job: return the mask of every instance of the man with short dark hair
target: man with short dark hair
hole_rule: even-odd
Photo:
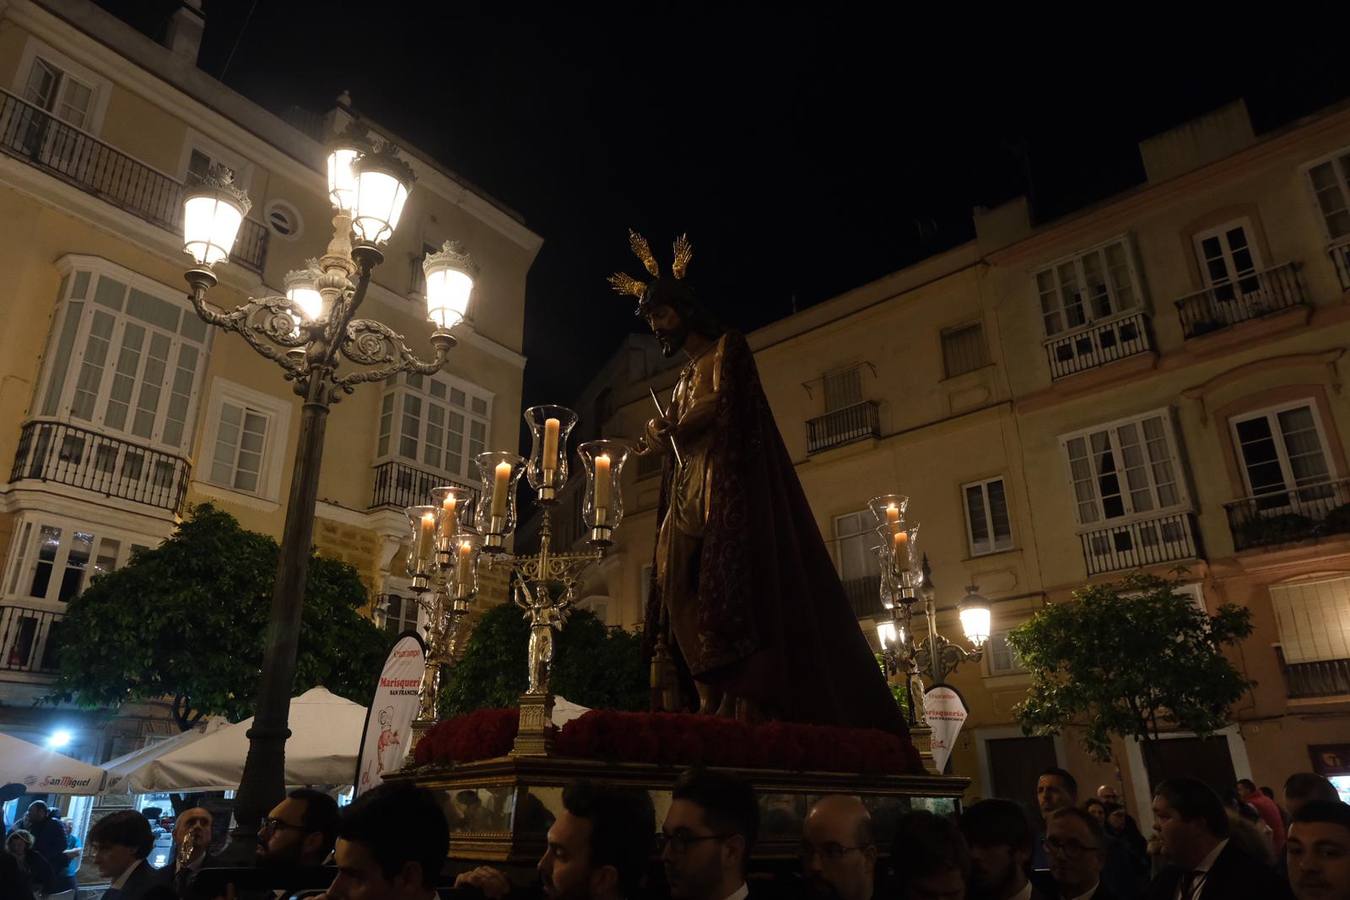
[[[1050,862],[1050,869],[1060,900],[1114,900],[1115,896],[1101,882],[1101,876],[1107,857],[1105,835],[1100,824],[1094,816],[1080,808],[1070,806],[1055,810],[1047,820],[1045,843]]]
[[[814,895],[822,900],[871,900],[875,890],[875,872],[878,855],[870,812],[858,796],[828,795],[821,798],[811,807],[803,824],[801,847],[802,874]]]
[[[563,787],[563,810],[548,830],[546,851],[537,865],[544,893],[551,900],[635,900],[644,894],[643,882],[653,847],[655,816],[650,796],[645,790],[620,788],[606,783],[580,779]],[[490,867],[479,867],[457,876],[454,887],[472,886],[481,890],[487,897],[498,900],[510,892],[511,886],[504,873]]]
[[[1022,807],[1012,801],[1000,799],[989,799],[972,804],[961,816],[960,827],[967,844],[971,861],[971,897],[980,900],[1049,900],[1028,881],[1026,870],[1032,855],[1033,830]]]
[[[1297,772],[1287,778],[1283,788],[1284,805],[1291,818],[1296,817],[1301,808],[1310,803],[1335,803],[1340,799],[1335,787],[1325,776],[1311,772]]]
[[[1048,872],[1049,860],[1045,853],[1043,841],[1045,830],[1045,824],[1053,813],[1059,809],[1074,806],[1077,802],[1078,785],[1074,776],[1064,769],[1057,767],[1049,767],[1041,772],[1037,780],[1036,791],[1037,805],[1042,820],[1033,846],[1032,867],[1035,871]]]
[[[897,824],[892,846],[892,869],[897,881],[899,900],[964,900],[971,870],[971,859],[963,837],[951,820],[926,811],[915,811],[902,816]]]
[[[1271,829],[1274,853],[1278,858],[1283,852],[1286,827],[1278,808],[1274,802],[1263,794],[1252,780],[1243,778],[1236,781],[1236,792],[1240,800],[1256,809],[1265,825]]]
[[[385,784],[362,794],[340,818],[335,849],[338,873],[325,895],[330,900],[435,900],[435,889],[448,849],[449,829],[445,814],[430,791],[409,785]]]
[[[154,839],[147,819],[135,810],[125,810],[108,815],[100,820],[89,830],[87,843],[100,874],[110,880],[110,887],[103,894],[103,900],[140,900],[160,883],[157,872],[145,861],[153,846]]]
[[[759,814],[754,792],[748,784],[728,774],[692,768],[682,774],[674,785],[671,804],[658,837],[661,858],[672,900],[744,900],[748,893],[745,877],[748,860],[758,832]]]
[[[1246,856],[1228,840],[1228,819],[1220,798],[1207,785],[1195,778],[1181,777],[1165,781],[1157,787],[1153,801],[1154,833],[1160,844],[1160,853],[1169,865],[1154,878],[1147,895],[1150,900],[1278,900],[1291,897],[1288,885],[1269,869]]]
[[[1286,848],[1290,885],[1297,900],[1350,900],[1350,805],[1338,801],[1305,804],[1296,815],[1291,824]]]
[[[36,800],[29,804],[25,816],[16,823],[14,830],[26,830],[33,836],[32,851],[43,858],[51,869],[52,879],[41,886],[45,894],[75,887],[65,875],[67,862],[65,856],[66,842],[65,833],[58,819],[52,816],[48,806],[44,801]]]
[[[262,821],[257,837],[256,861],[258,866],[272,869],[320,866],[327,860],[335,844],[340,819],[337,801],[327,794],[313,789],[303,788],[291,791]]]

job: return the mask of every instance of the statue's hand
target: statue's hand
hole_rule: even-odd
[[[674,428],[674,424],[663,418],[652,418],[646,425],[644,433],[644,443],[647,452],[666,453],[669,441]]]

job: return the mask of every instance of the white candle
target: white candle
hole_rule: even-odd
[[[611,469],[611,460],[607,454],[600,454],[594,459],[595,478],[594,501],[597,512],[597,522],[602,518],[599,514],[599,510],[608,510],[610,505],[611,487],[610,475]]]
[[[889,504],[886,510],[887,524],[894,525],[898,523],[900,519],[900,512],[895,504]]]
[[[511,476],[513,468],[510,462],[503,461],[496,466],[494,474],[494,486],[491,505],[491,515],[495,518],[504,518],[506,515]]]
[[[448,542],[453,541],[457,533],[457,502],[455,497],[452,493],[443,499],[440,533],[442,540]],[[443,545],[443,549],[449,549],[449,543]]]
[[[893,539],[894,549],[897,554],[902,552],[906,549],[908,538],[908,533],[902,530],[895,533]]]
[[[435,515],[431,512],[427,512],[422,515],[418,537],[416,554],[418,570],[424,570],[428,568],[432,556],[434,545]]]
[[[558,468],[560,421],[556,418],[548,418],[545,422],[542,457],[542,469],[550,472]]]
[[[456,574],[458,596],[466,596],[470,591],[472,545],[466,541],[460,544],[458,552]]]

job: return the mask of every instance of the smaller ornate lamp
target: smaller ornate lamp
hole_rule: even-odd
[[[454,565],[454,556],[460,535],[473,533],[475,526],[475,510],[476,492],[470,488],[458,485],[446,485],[431,489],[431,493],[437,516],[436,527],[436,562],[443,567]]]
[[[356,238],[369,249],[385,244],[396,228],[414,178],[411,167],[398,157],[396,148],[386,143],[380,150],[360,155],[351,166],[354,176],[353,227]]]
[[[505,552],[504,540],[514,529],[517,519],[516,491],[518,480],[525,470],[525,460],[510,451],[488,451],[478,454],[475,460],[480,472],[482,488],[482,500],[478,503],[477,518],[478,531],[483,535],[482,551],[495,554]]]
[[[477,270],[469,255],[458,242],[446,241],[440,250],[426,255],[423,262],[427,311],[428,319],[435,324],[437,329],[447,331],[459,324],[466,316],[475,281]]]
[[[322,320],[327,317],[324,298],[316,286],[321,274],[316,267],[308,267],[304,269],[290,271],[284,277],[283,281],[286,297],[294,306],[293,318],[299,316],[296,321],[297,329]]]
[[[990,601],[977,592],[977,584],[968,585],[966,596],[958,603],[958,613],[965,635],[977,649],[982,647],[990,636],[992,613]]]
[[[876,619],[875,626],[881,648],[884,650],[896,645],[897,641],[898,629],[896,623],[889,617]]]
[[[197,186],[187,192],[184,199],[184,251],[191,255],[197,266],[206,269],[227,258],[234,244],[240,227],[251,206],[251,202],[244,191],[234,184],[232,171],[224,167],[212,166],[207,177]]]
[[[558,492],[566,484],[568,477],[567,438],[579,419],[576,413],[562,406],[540,405],[525,410],[524,418],[532,437],[532,448],[527,471],[528,483],[536,490],[538,502],[545,505],[556,502]]]
[[[589,543],[601,547],[611,546],[613,532],[620,524],[623,515],[621,471],[629,452],[628,446],[621,442],[610,440],[594,440],[582,444],[577,448],[587,476],[587,482],[582,511],[583,520],[590,530]]]
[[[408,507],[406,511],[412,531],[412,538],[407,559],[407,570],[412,580],[413,589],[422,593],[429,589],[432,570],[436,561],[435,556],[437,521],[437,507],[426,505]]]

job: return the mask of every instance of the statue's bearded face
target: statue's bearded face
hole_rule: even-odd
[[[646,315],[648,325],[657,338],[664,356],[668,358],[673,356],[684,347],[688,334],[688,328],[681,316],[674,308],[666,305],[659,305],[651,308]]]

